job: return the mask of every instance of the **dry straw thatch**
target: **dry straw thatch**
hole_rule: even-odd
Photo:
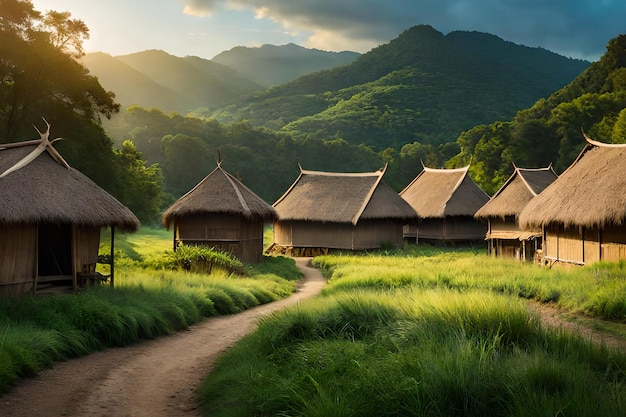
[[[136,231],[139,227],[139,221],[129,209],[83,174],[54,158],[50,151],[44,151],[28,164],[0,178],[0,224],[11,224],[69,223],[77,225],[103,227],[114,226],[123,231]],[[0,145],[0,172],[5,173],[36,149],[37,145],[32,141],[23,143]]]
[[[453,169],[436,169],[424,167],[422,171],[405,189],[400,192],[400,196],[409,203],[421,218],[444,218],[450,216],[472,216],[489,200],[489,196],[469,177],[468,172],[469,166]]]
[[[626,144],[606,144],[594,141],[585,136],[587,143],[573,164],[539,195],[528,204],[520,215],[520,226],[524,228],[539,227],[551,224],[562,224],[566,227],[572,226],[587,227],[597,226],[601,228],[607,225],[624,225],[626,218]]]
[[[382,181],[386,168],[374,172],[358,173],[340,173],[313,171],[300,169],[300,175],[286,192],[274,204],[281,220],[291,220],[336,223],[350,223],[355,226],[361,220],[401,219],[405,220],[416,219],[416,213],[394,190]]]
[[[237,179],[224,170],[219,162],[216,168],[191,190],[181,197],[164,213],[163,218],[164,225],[169,228],[173,221],[191,215],[218,214],[225,214],[240,215],[244,218],[266,220],[275,220],[276,212],[273,207],[258,196]]]
[[[490,200],[476,212],[475,217],[481,219],[486,219],[490,217],[503,219],[507,216],[518,216],[526,205],[556,179],[557,175],[551,165],[545,168],[530,169],[514,167],[514,172],[496,193],[492,196]]]

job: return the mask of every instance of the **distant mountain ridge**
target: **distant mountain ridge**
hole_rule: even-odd
[[[193,56],[177,57],[160,50],[149,50],[116,57],[102,53],[89,53],[81,59],[92,75],[96,75],[104,88],[116,94],[116,99],[124,107],[135,105],[147,108],[158,108],[165,112],[176,111],[182,113],[198,110],[205,112],[231,104],[244,95],[263,90],[269,85],[285,83],[302,75],[351,62],[361,54],[350,52],[337,53],[305,48],[292,44],[282,46],[265,45],[259,48],[238,47],[222,53],[210,60]]]
[[[451,32],[445,35],[428,25],[420,25],[407,30],[395,39],[370,51],[347,65],[307,75],[250,97],[214,114],[222,122],[247,119],[252,125],[280,129],[297,137],[312,135],[322,138],[341,138],[353,144],[365,144],[377,150],[392,147],[398,149],[404,144],[416,141],[428,144],[439,144],[454,141],[462,131],[478,125],[511,118],[517,111],[530,105],[567,84],[588,67],[589,62],[567,58],[540,48],[532,48],[505,41],[494,35],[477,32]]]
[[[216,55],[212,60],[235,69],[245,76],[259,84],[266,86],[279,85],[307,74],[348,64],[357,59],[361,54],[349,51],[337,52],[331,52],[314,49],[308,49],[292,43],[283,46],[265,45],[255,48],[239,46]]]
[[[148,108],[156,107],[166,112],[174,111],[185,113],[201,108],[207,109],[216,108],[232,102],[239,96],[263,89],[264,88],[228,67],[199,57],[189,56],[183,58],[174,56],[160,50],[150,50],[126,55],[113,57],[109,55],[99,53],[86,55],[82,60],[93,75],[97,76],[102,86],[116,94],[116,99],[125,107],[136,104]],[[171,100],[167,100],[167,95],[171,94]]]

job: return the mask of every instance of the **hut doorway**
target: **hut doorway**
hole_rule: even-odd
[[[43,277],[63,277],[72,276],[73,272],[72,267],[72,253],[71,249],[72,233],[72,228],[70,224],[40,224],[38,227],[38,276]]]

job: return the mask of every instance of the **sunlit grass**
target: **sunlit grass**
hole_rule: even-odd
[[[173,232],[162,228],[142,226],[138,233],[115,233],[115,247],[116,251],[122,253],[128,258],[139,261],[143,258],[158,254],[167,251],[173,251]],[[100,253],[110,253],[110,229],[103,229],[101,236],[101,240]]]
[[[522,300],[514,296],[476,290],[462,291],[441,288],[427,289],[406,287],[393,289],[358,289],[334,293],[277,313],[262,321],[258,331],[248,336],[220,360],[202,388],[201,397],[206,416],[270,416],[281,415],[316,416],[325,415],[480,416],[541,415],[620,416],[626,411],[625,375],[626,357],[595,346],[582,338],[543,328],[538,318],[529,313]]]
[[[528,311],[525,300],[532,299],[596,317],[624,319],[621,306],[626,295],[623,264],[602,264],[567,270],[543,268],[510,260],[493,259],[478,251],[417,247],[404,251],[385,251],[362,255],[329,255],[313,259],[330,280],[319,298],[277,313],[261,322],[260,329],[225,355],[204,384],[201,396],[206,415],[225,416],[321,415],[484,416],[622,416],[626,411],[626,355],[598,346],[584,337],[542,326],[539,318]]]
[[[458,289],[479,289],[509,294],[546,303],[553,303],[567,310],[601,318],[626,320],[626,263],[601,263],[573,269],[558,269],[540,268],[532,264],[503,259],[497,259],[471,251],[465,250],[452,252],[446,251],[430,256],[412,256],[411,252],[395,256],[372,255],[368,256],[322,256],[314,259],[315,265],[323,269],[331,278],[324,292],[328,294],[360,288],[379,288],[418,287],[425,288],[442,287]]]

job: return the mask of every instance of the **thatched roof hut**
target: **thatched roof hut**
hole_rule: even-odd
[[[519,216],[523,208],[535,197],[558,177],[551,165],[545,168],[530,169],[514,166],[514,172],[486,204],[481,207],[475,214],[475,218],[486,219],[496,217],[503,219],[508,216]]]
[[[84,175],[68,165],[52,146],[47,131],[40,140],[0,145],[0,256],[0,294],[19,294],[37,291],[37,286],[43,287],[43,282],[68,283],[75,288],[88,282],[81,280],[81,276],[91,276],[95,271],[98,255],[101,228],[109,227],[128,232],[137,231],[140,222],[130,210]]]
[[[67,168],[58,163],[46,152],[39,156],[25,167],[11,173],[0,179],[0,224],[33,223],[65,223],[88,227],[103,227],[114,226],[121,231],[132,232],[138,230],[139,222],[135,215],[126,207],[82,173],[72,168]],[[35,145],[2,148],[9,145],[0,145],[0,172],[4,172],[35,149]]]
[[[416,211],[420,219],[419,226],[410,225],[405,231],[405,237],[418,239],[462,241],[483,240],[486,230],[486,224],[474,219],[474,215],[490,198],[468,175],[469,166],[453,169],[436,169],[425,167],[407,187],[400,192],[400,196]]]
[[[600,260],[613,260],[626,258],[626,178],[626,144],[606,144],[592,140],[585,135],[587,143],[575,161],[551,184],[539,195],[527,204],[519,217],[520,226],[527,229],[542,228],[544,235],[544,256],[548,260],[583,264]]]
[[[217,167],[191,190],[177,200],[163,215],[163,221],[166,228],[174,227],[174,250],[179,244],[204,245],[228,252],[245,262],[257,262],[261,259],[263,248],[263,223],[273,221],[276,217],[276,212],[272,206],[267,203],[237,179],[224,170],[219,162]]]
[[[416,213],[393,189],[382,181],[386,168],[374,172],[356,173],[343,173],[312,171],[300,169],[300,174],[288,190],[273,205],[279,216],[274,226],[275,244],[285,247],[358,250],[380,248],[382,243],[397,246],[402,245],[402,224],[407,221],[416,220]]]
[[[486,238],[488,242],[489,253],[496,256],[511,257],[521,260],[532,260],[536,250],[541,247],[541,229],[523,230],[519,227],[518,217],[525,206],[558,177],[551,165],[545,168],[529,169],[514,167],[514,172],[488,202],[476,212],[475,218],[487,221],[488,227]]]

